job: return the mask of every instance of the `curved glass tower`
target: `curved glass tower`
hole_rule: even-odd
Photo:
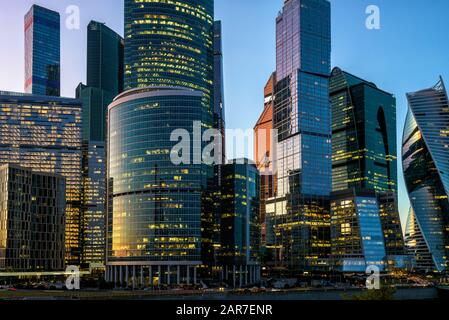
[[[195,148],[198,142],[202,148],[201,140],[189,141],[194,135],[193,125],[197,122],[207,122],[204,118],[204,93],[188,89],[163,87],[152,88],[148,87],[130,90],[118,96],[109,107],[108,175],[109,187],[108,222],[108,246],[107,251],[108,277],[116,283],[122,282],[144,285],[187,283],[195,281],[196,266],[202,264],[202,232],[201,228],[205,189],[214,167],[201,164],[184,163],[176,165],[171,158],[174,148],[179,142],[179,135],[171,139],[174,129],[187,134],[187,146]],[[194,161],[190,155],[190,162]]]
[[[449,249],[449,203],[448,199],[449,189],[449,104],[444,83],[442,78],[434,87],[413,93],[406,94],[410,105],[406,121],[403,138],[403,165],[405,180],[414,213],[426,244],[431,254],[435,270],[441,272],[447,270],[448,265]]]
[[[208,0],[179,0],[175,1],[161,0],[149,0],[143,1],[125,0],[125,90],[138,87],[155,86],[177,86],[191,88],[205,93],[207,98],[211,100],[213,87],[213,64],[214,60],[213,39],[214,24],[213,19],[214,1]]]

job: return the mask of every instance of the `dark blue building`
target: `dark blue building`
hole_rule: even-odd
[[[33,5],[25,17],[25,92],[39,95],[56,96],[60,96],[60,14],[37,5]]]
[[[219,258],[220,265],[223,269],[223,280],[236,287],[256,283],[260,277],[260,251],[261,235],[260,212],[260,177],[256,166],[247,159],[238,159],[230,162],[229,164],[222,166],[221,191],[221,248]]]

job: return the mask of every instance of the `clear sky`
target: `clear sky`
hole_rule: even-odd
[[[402,133],[407,107],[405,93],[429,87],[436,83],[439,75],[449,82],[449,20],[447,16],[449,9],[449,0],[332,0],[332,64],[377,84],[381,88],[396,95],[398,115],[398,148],[402,139]],[[225,72],[225,90],[228,128],[253,128],[263,106],[263,88],[275,65],[275,18],[283,4],[283,0],[216,0],[216,19],[223,20]],[[33,3],[41,5],[60,12],[62,20],[62,68],[62,96],[73,97],[78,83],[85,80],[86,50],[86,26],[91,19],[103,22],[123,36],[123,0],[0,0],[0,90],[23,91],[24,55],[23,16]],[[368,5],[376,5],[380,8],[381,30],[368,30],[365,26],[366,15],[365,10]],[[70,30],[65,27],[66,7],[76,5],[80,7],[81,30]],[[398,161],[401,218],[405,224],[409,203],[405,190],[400,162]]]

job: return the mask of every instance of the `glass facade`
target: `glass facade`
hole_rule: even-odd
[[[204,92],[207,100],[211,106],[213,96],[214,36],[214,2],[209,0],[146,0],[142,1],[130,0],[124,0],[125,20],[125,89],[150,86],[164,86],[185,87]]]
[[[393,95],[378,88],[372,83],[352,75],[338,68],[334,68],[330,81],[330,96],[332,108],[332,191],[338,191],[353,188],[374,190],[378,192],[397,192],[396,113],[396,100]]]
[[[422,232],[421,228],[414,212],[411,207],[409,214],[406,227],[405,236],[405,240],[407,253],[413,257],[414,261],[414,269],[420,271],[431,272],[435,269],[435,265],[430,251]]]
[[[60,14],[37,5],[33,5],[25,17],[25,25],[24,23],[25,35],[25,92],[39,95],[60,96]]]
[[[101,141],[83,141],[83,196],[82,219],[82,264],[86,265],[97,264],[95,265],[104,264],[105,258],[106,236],[105,232],[106,210],[106,159],[105,142]]]
[[[364,80],[338,68],[333,68],[330,80],[330,97],[332,108],[332,201],[339,200],[341,192],[368,192],[373,194],[372,199],[378,207],[377,214],[380,218],[381,228],[384,238],[383,240],[385,255],[381,260],[393,269],[406,260],[403,237],[399,214],[397,196],[396,109],[396,100],[393,95],[378,88],[374,83]],[[352,241],[351,235],[354,231],[346,237],[334,232],[332,236],[332,242],[347,248],[346,255],[349,255]],[[353,271],[349,266],[341,268],[346,258],[339,256],[334,252],[336,267],[343,271]],[[338,207],[332,207],[331,216],[333,221],[338,218]],[[369,259],[367,252],[362,252],[363,259]],[[359,249],[355,248],[353,254],[359,254]],[[367,263],[361,263],[359,272],[363,267]],[[362,228],[362,224],[354,227]]]
[[[100,88],[115,95],[123,91],[124,53],[124,41],[122,37],[102,23],[91,20],[87,28],[87,86],[91,87]]]
[[[285,2],[284,8],[276,20],[276,76],[275,95],[273,111],[273,128],[278,130],[277,143],[277,198],[267,204],[267,216],[272,222],[267,233],[267,241],[271,239],[269,245],[276,248],[275,263],[279,266],[292,269],[327,268],[326,260],[330,251],[330,232],[329,197],[331,190],[331,134],[329,94],[330,61],[331,45],[330,3],[325,0],[290,0]]]
[[[83,100],[83,140],[96,141],[105,141],[106,127],[106,119],[108,106],[119,93],[123,91],[123,69],[124,41],[119,35],[102,23],[91,21],[87,28],[87,85],[80,84],[76,90],[76,98]]]
[[[221,156],[221,164],[225,164],[226,162],[225,128],[226,128],[225,119],[224,87],[223,55],[222,34],[222,25],[221,21],[215,21],[214,24],[214,128],[218,129],[222,133]]]
[[[115,32],[102,23],[91,21],[87,27],[87,85],[79,84],[76,90],[76,97],[82,101],[83,105],[83,189],[82,238],[82,260],[83,266],[94,264],[98,265],[105,262],[105,231],[106,209],[106,160],[105,145],[107,126],[106,122],[108,106],[113,100],[116,95],[123,91],[124,53],[124,40]]]
[[[37,172],[17,166],[7,164],[0,167],[0,226],[0,272],[27,272],[60,271],[64,269],[65,249],[64,242],[65,228],[65,180],[62,176]]]
[[[81,208],[82,178],[82,140],[81,136],[82,124],[81,111],[82,107],[80,101],[72,99],[32,95],[17,93],[0,92],[0,164],[14,164],[40,172],[57,174],[66,178],[66,209],[65,216],[66,224],[65,243],[67,264],[80,264],[80,230]]]
[[[223,173],[221,191],[221,203],[222,207],[221,226],[221,252],[220,256],[222,264],[233,265],[239,265],[258,264],[260,261],[260,222],[259,209],[260,187],[260,179],[258,171],[255,165],[250,163],[248,159],[242,159],[240,162],[236,161],[223,166]]]
[[[198,148],[206,146],[201,140],[202,128],[193,136],[193,122],[211,123],[210,114],[204,112],[207,107],[203,92],[180,88],[168,88],[157,87],[130,90],[117,97],[109,109],[108,178],[109,183],[108,200],[108,221],[107,260],[108,266],[116,266],[125,264],[129,266],[159,266],[158,282],[171,282],[170,266],[182,266],[180,278],[185,280],[190,267],[201,265],[203,257],[202,246],[205,241],[203,224],[210,221],[204,221],[206,214],[205,203],[209,194],[205,191],[213,176],[213,166],[201,163],[197,164],[193,163],[192,153],[198,153]],[[189,152],[190,163],[174,164],[171,159],[172,149],[178,144],[179,140],[171,141],[171,134],[176,128],[188,133],[190,139],[197,139],[187,143],[193,152]],[[149,271],[144,269],[146,278]]]
[[[236,287],[238,282],[241,286],[257,282],[260,274],[260,242],[261,238],[260,231],[261,227],[260,222],[260,180],[259,173],[255,165],[247,159],[232,160],[229,164],[222,166],[221,201],[220,200],[221,209],[221,248],[219,256],[219,262],[224,272],[223,280]]]
[[[403,168],[407,189],[415,217],[432,257],[434,270],[442,272],[448,269],[449,227],[449,148],[449,105],[446,91],[442,78],[434,87],[416,92],[407,94],[409,109],[404,130],[402,151],[403,157]]]
[[[347,190],[334,194],[331,203],[331,208],[332,214],[331,221],[332,255],[336,269],[343,272],[359,272],[364,273],[368,265],[375,265],[379,267],[382,272],[385,268],[386,259],[387,255],[386,251],[378,201],[375,192]]]

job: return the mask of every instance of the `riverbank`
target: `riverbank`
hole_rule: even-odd
[[[327,289],[302,289],[300,290],[294,290],[274,292],[250,293],[226,292],[220,292],[178,291],[151,291],[147,292],[141,291],[14,291],[0,291],[0,300],[181,300],[222,300],[220,301],[233,300],[267,301],[272,300],[276,301],[289,300],[322,300],[335,301],[348,299],[363,292],[363,289],[349,289],[345,290]],[[411,288],[403,288],[397,289],[394,295],[394,300],[433,300],[438,299],[438,292],[436,288],[430,288],[415,287]]]

